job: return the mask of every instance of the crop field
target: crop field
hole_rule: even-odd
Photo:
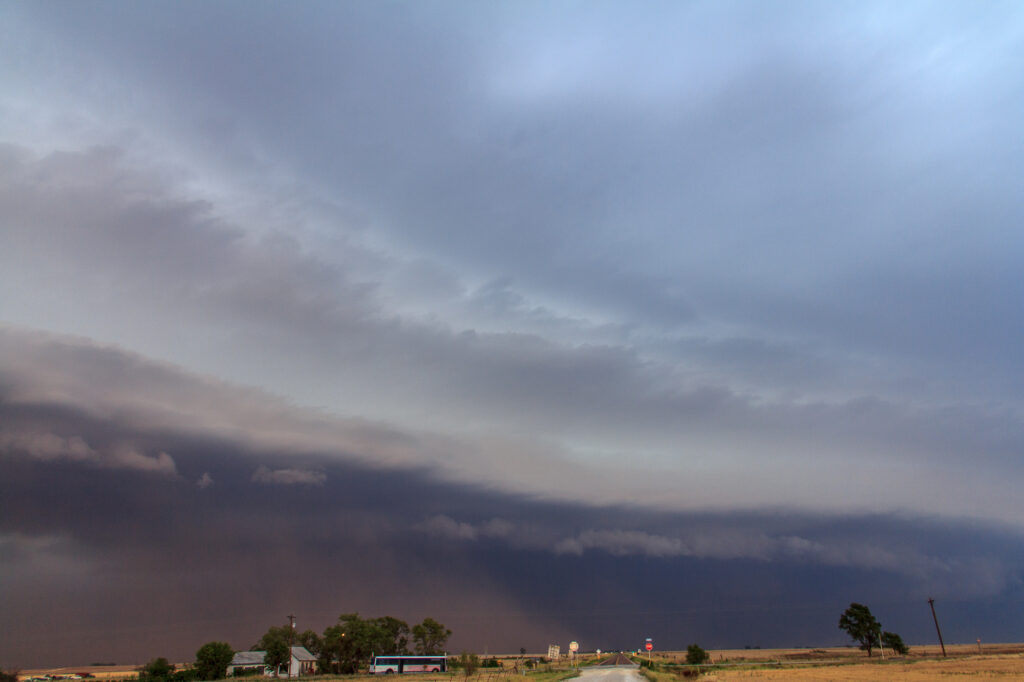
[[[981,647],[974,645],[947,645],[948,658],[943,658],[939,646],[912,647],[909,656],[882,658],[876,651],[870,660],[862,651],[851,648],[750,650],[710,650],[713,666],[703,669],[700,680],[785,680],[854,682],[859,681],[903,680],[912,682],[967,677],[981,679],[1024,679],[1024,644],[992,644]],[[667,663],[668,676],[658,675],[662,682],[685,671],[685,652],[673,652],[654,657],[654,661]]]
[[[853,663],[779,667],[775,669],[735,669],[710,671],[700,678],[707,680],[782,680],[856,682],[862,681],[905,680],[909,682],[921,682],[951,678],[1003,679],[1007,680],[1024,678],[1024,654],[980,656],[931,660],[911,660],[870,663]]]

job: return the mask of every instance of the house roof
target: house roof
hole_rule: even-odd
[[[263,665],[266,651],[240,651],[235,653],[230,665],[235,666],[250,666]]]
[[[230,665],[235,666],[256,666],[264,664],[266,651],[241,651],[235,653]],[[291,656],[298,661],[303,662],[315,661],[318,659],[304,647],[300,646],[293,646],[291,649]]]
[[[300,646],[292,646],[291,651],[292,657],[299,661],[315,661],[318,659],[304,647]]]

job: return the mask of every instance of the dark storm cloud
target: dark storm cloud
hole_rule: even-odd
[[[652,484],[626,475],[641,461],[590,462],[587,470],[577,467],[574,452],[525,435],[510,440],[499,433],[456,437],[392,423],[338,417],[322,411],[297,408],[266,393],[226,385],[111,348],[75,340],[7,329],[0,336],[0,367],[13,399],[25,403],[54,399],[101,414],[132,414],[140,423],[196,430],[243,440],[265,450],[337,452],[380,465],[422,466],[449,480],[469,481],[547,496],[620,502],[638,498],[653,505],[720,508],[771,505],[854,507],[873,496],[883,508],[923,508],[953,516],[959,512],[1013,520],[1018,503],[1011,491],[989,478],[989,470],[976,470],[983,460],[992,471],[1014,472],[1014,444],[1023,440],[1014,415],[956,410],[913,410],[875,399],[838,404],[759,404],[723,389],[704,389],[682,394],[652,393],[639,385],[645,370],[613,350],[570,351],[535,339],[501,335],[478,339],[448,338],[448,382],[498,380],[506,405],[516,405],[519,423],[543,424],[550,432],[590,431],[590,437],[621,439],[623,429],[646,431],[645,441],[721,433],[738,448],[766,449],[754,442],[767,438],[776,454],[769,463],[739,461],[748,473],[720,461],[724,454],[690,456],[690,481],[667,472]],[[933,462],[951,474],[931,474],[936,481],[984,481],[991,494],[980,501],[968,490],[952,492],[939,504],[905,486],[912,462]],[[800,487],[788,483],[780,496],[764,480],[790,481],[790,468],[818,447],[822,451],[804,462]],[[730,488],[701,491],[694,481],[715,481],[715,465],[730,470]],[[894,473],[886,478],[860,469],[863,463],[875,461]],[[965,461],[958,456],[968,447],[983,453]],[[863,451],[858,460],[836,457],[836,440],[844,457]],[[903,459],[891,460],[891,452],[901,452]],[[465,387],[470,396],[481,387]],[[600,415],[616,424],[600,424]],[[813,479],[819,489],[806,488]]]
[[[413,469],[376,469],[321,454],[255,454],[249,445],[166,428],[152,429],[49,404],[13,405],[4,397],[0,410],[6,428],[83,434],[95,442],[127,441],[175,455],[181,477],[155,477],[133,469],[105,471],[73,459],[40,459],[13,447],[0,452],[0,484],[4,509],[0,522],[5,612],[21,625],[5,637],[4,660],[17,664],[80,662],[86,657],[135,662],[158,654],[186,660],[202,641],[216,637],[244,648],[285,613],[299,613],[302,626],[320,630],[341,612],[389,613],[412,621],[433,614],[455,630],[454,647],[485,648],[489,642],[520,642],[533,650],[552,640],[576,637],[595,647],[627,646],[638,628],[679,647],[698,630],[710,645],[742,645],[752,635],[761,644],[833,641],[834,618],[854,593],[873,603],[887,623],[900,618],[909,637],[928,636],[924,599],[928,594],[955,606],[967,597],[990,618],[986,639],[1008,636],[1013,620],[989,598],[1021,593],[1020,533],[992,526],[948,524],[889,516],[829,518],[799,514],[687,514],[539,502],[469,486],[442,483]],[[251,476],[254,464],[267,472],[320,471],[319,485],[266,487]],[[101,638],[92,633],[96,609],[118,616]],[[204,475],[217,481],[205,490],[190,483]],[[728,625],[737,614],[762,627]]]

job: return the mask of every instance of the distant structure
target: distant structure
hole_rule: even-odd
[[[235,653],[233,658],[227,669],[227,676],[259,674],[268,677],[275,676],[275,671],[265,664],[266,651],[241,651]],[[290,660],[288,664],[287,677],[292,678],[315,674],[316,670],[316,657],[309,652],[304,646],[292,646]]]

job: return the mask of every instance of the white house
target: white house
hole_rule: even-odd
[[[290,677],[296,677],[304,675],[311,675],[315,673],[317,660],[305,647],[299,646],[292,646],[288,675]]]
[[[275,671],[265,664],[266,651],[242,651],[236,652],[227,670],[227,676],[251,674],[259,674],[270,677],[275,675]],[[291,678],[313,674],[316,670],[316,658],[305,647],[293,645],[286,675]],[[280,677],[283,671],[278,671]]]

